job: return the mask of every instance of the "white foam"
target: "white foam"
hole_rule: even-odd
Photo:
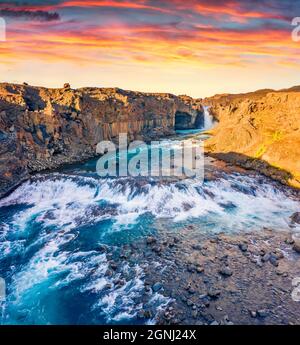
[[[93,307],[94,311],[100,309],[108,323],[115,322],[119,322],[126,319],[127,321],[136,317],[138,311],[143,307],[143,303],[136,303],[136,301],[143,293],[145,287],[143,279],[144,277],[144,271],[138,264],[131,268],[126,264],[124,264],[121,270],[121,274],[127,274],[133,271],[133,278],[128,280],[122,287],[118,287],[113,284],[113,280],[110,281],[111,287]],[[154,293],[146,305],[146,307],[150,307],[157,306],[157,312],[161,310],[170,303],[170,299],[158,293]],[[99,285],[99,281],[95,281],[85,288],[97,291]],[[156,313],[151,322],[155,324]],[[101,285],[101,290],[105,287]],[[103,279],[101,282],[104,283]]]
[[[45,181],[27,182],[8,197],[0,201],[0,207],[5,205],[26,204],[30,207],[14,216],[13,223],[9,226],[20,231],[26,229],[26,225],[36,217],[38,221],[48,226],[54,226],[68,230],[72,229],[78,225],[91,223],[108,218],[114,219],[115,223],[114,230],[118,229],[121,224],[128,228],[138,221],[138,217],[146,213],[150,213],[157,218],[170,218],[177,222],[193,218],[199,218],[209,216],[220,222],[224,228],[244,225],[248,228],[271,226],[287,228],[289,224],[289,218],[292,213],[299,210],[299,202],[278,190],[272,185],[265,182],[258,186],[252,177],[235,174],[215,181],[211,181],[203,185],[196,179],[189,179],[179,183],[159,184],[151,183],[140,186],[136,185],[134,180],[124,178],[116,180],[95,180],[90,178],[80,177],[73,178],[64,176],[56,176]],[[101,212],[94,212],[102,201],[112,204],[113,214],[102,207]],[[225,205],[233,204],[236,211],[229,212]],[[243,188],[249,190],[244,192]]]
[[[209,111],[209,107],[207,106],[202,107],[204,108],[204,126],[203,130],[207,130],[211,129],[214,125],[214,121],[213,117],[210,113]]]

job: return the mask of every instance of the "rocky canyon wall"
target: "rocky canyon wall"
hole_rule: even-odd
[[[0,197],[9,191],[22,181],[28,178],[32,172],[55,168],[66,163],[77,162],[94,156],[96,152],[96,144],[102,140],[115,140],[119,133],[127,132],[130,140],[139,139],[148,140],[160,138],[174,133],[176,118],[177,114],[187,114],[190,122],[185,122],[185,128],[193,128],[203,117],[203,109],[199,100],[195,100],[187,96],[176,96],[169,94],[156,94],[126,91],[119,89],[91,88],[73,89],[67,84],[62,89],[52,89],[3,83],[0,86]]]
[[[300,184],[300,87],[278,91],[270,90],[261,90],[251,93],[236,95],[224,94],[205,99],[203,103],[211,106],[210,111],[220,121],[211,132],[212,136],[206,143],[206,151],[218,158],[249,168],[255,169],[272,178],[299,188]]]

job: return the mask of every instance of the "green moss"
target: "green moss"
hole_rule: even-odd
[[[283,133],[280,131],[274,131],[276,132],[272,133],[272,140],[273,142],[281,140],[283,136]]]
[[[254,156],[255,158],[259,158],[265,153],[267,149],[265,145],[263,143],[256,152]]]

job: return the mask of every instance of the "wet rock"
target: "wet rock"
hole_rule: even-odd
[[[259,254],[260,256],[264,256],[266,253],[266,251],[264,249],[260,249]]]
[[[203,299],[207,298],[208,295],[207,294],[203,294],[199,296],[199,299]]]
[[[119,257],[122,259],[128,259],[130,257],[131,253],[130,251],[126,250],[122,251],[121,250]]]
[[[113,270],[117,270],[118,266],[119,265],[115,262],[110,262],[110,268]]]
[[[146,310],[144,313],[145,318],[148,319],[152,318],[153,316],[151,311],[150,310]]]
[[[139,248],[138,244],[134,243],[132,243],[131,246],[132,249],[135,250],[139,249]]]
[[[270,255],[273,256],[278,260],[280,260],[284,258],[284,255],[282,251],[278,249],[277,249]]]
[[[203,281],[206,285],[207,284],[211,281],[210,280],[206,275],[204,278],[203,276]]]
[[[175,316],[175,312],[173,307],[168,307],[170,308],[167,308],[164,314],[164,318],[167,320],[170,320],[174,318]]]
[[[300,224],[300,212],[295,212],[290,218],[293,224],[294,223]]]
[[[162,243],[164,246],[168,246],[169,245],[169,241],[166,239],[162,241]]]
[[[222,255],[224,256],[220,257],[220,261],[224,262],[225,263],[226,263],[228,259],[228,255]]]
[[[152,248],[152,252],[153,251],[158,254],[160,254],[162,251],[162,247],[160,246],[155,246]]]
[[[173,239],[174,243],[176,244],[180,242],[180,239],[178,237],[174,236]]]
[[[168,244],[169,248],[174,248],[176,245],[174,241],[175,240],[169,240],[167,246]]]
[[[276,267],[278,267],[279,264],[277,258],[273,256],[271,256],[269,260],[272,265]]]
[[[264,262],[268,262],[270,260],[271,256],[268,252],[267,254],[266,254],[262,257],[262,261]]]
[[[187,299],[186,302],[187,306],[191,307],[195,304],[189,299]]]
[[[118,279],[114,282],[116,286],[120,287],[125,285],[126,281],[123,279]]]
[[[196,266],[196,269],[197,273],[203,273],[204,271],[204,267],[200,266]]]
[[[194,319],[197,319],[198,315],[198,311],[197,310],[193,310],[191,314]]]
[[[152,316],[152,314],[150,310],[146,310],[142,309],[138,311],[137,316],[138,319],[150,319]]]
[[[146,285],[144,289],[146,293],[150,293],[151,291],[151,287],[148,285]]]
[[[153,292],[157,292],[162,289],[163,285],[159,282],[155,283],[152,287]]]
[[[214,299],[216,299],[221,295],[221,291],[218,289],[211,287],[208,291],[208,296]]]
[[[139,319],[143,319],[144,317],[144,310],[139,310],[137,313],[137,318]]]
[[[294,242],[293,238],[290,237],[285,239],[285,243],[289,245],[293,245],[294,243]]]
[[[203,247],[199,244],[193,244],[192,247],[194,250],[199,250],[199,252],[202,248]]]
[[[105,245],[101,244],[95,248],[95,251],[102,253],[107,253],[108,249],[109,248]]]
[[[197,291],[193,288],[191,286],[188,290],[189,293],[191,294],[195,294],[196,292]]]
[[[279,267],[276,271],[276,273],[278,276],[282,276],[287,272],[283,271],[285,270]]]
[[[228,315],[225,315],[223,319],[223,324],[227,326],[232,325],[234,325],[232,321],[230,321]]]
[[[146,241],[148,245],[151,245],[157,242],[157,239],[156,238],[152,236],[148,236]]]
[[[257,259],[256,262],[256,266],[259,266],[257,267],[262,268],[263,266],[263,264],[261,260],[259,259]]]
[[[187,301],[187,299],[183,294],[180,298],[183,303],[186,303]]]
[[[260,309],[262,310],[257,310],[257,315],[262,318],[264,318],[268,316],[268,311],[264,309]]]
[[[246,252],[248,249],[248,245],[243,243],[241,244],[239,244],[239,248],[242,252]]]
[[[196,270],[195,266],[193,265],[188,265],[187,267],[187,271],[191,273],[195,272]]]
[[[224,267],[219,270],[219,272],[222,276],[227,277],[231,276],[233,273],[231,269],[227,266]]]
[[[215,320],[209,324],[212,326],[216,326],[220,324]]]
[[[104,288],[105,289],[110,290],[112,288],[112,284],[111,283],[107,283]]]
[[[235,324],[231,321],[227,321],[226,323],[225,321],[225,325],[229,326],[233,326]]]
[[[113,273],[113,271],[109,269],[108,269],[105,274],[105,276],[110,277],[112,277]]]
[[[293,250],[297,252],[298,253],[300,253],[300,238],[294,238]]]

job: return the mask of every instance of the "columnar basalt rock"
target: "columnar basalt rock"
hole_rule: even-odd
[[[29,177],[32,172],[55,168],[66,163],[77,162],[94,156],[96,152],[96,144],[102,140],[115,140],[119,133],[127,132],[130,140],[139,139],[150,140],[174,134],[176,114],[181,113],[189,114],[191,121],[189,125],[191,129],[203,114],[203,110],[200,100],[195,100],[186,96],[175,96],[171,94],[160,94],[126,91],[115,88],[84,88],[73,90],[67,83],[62,89],[52,89],[3,83],[0,86],[0,197],[13,188],[23,180]]]

